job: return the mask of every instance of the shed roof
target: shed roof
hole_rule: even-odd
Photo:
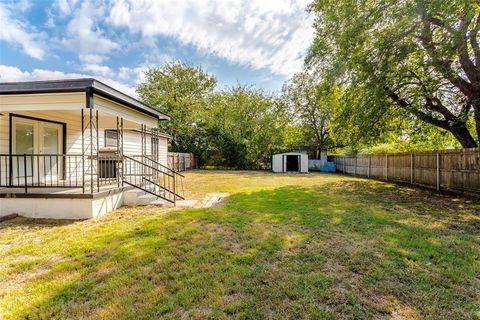
[[[151,116],[153,116],[161,120],[170,120],[169,116],[142,102],[97,80],[93,78],[83,78],[79,79],[54,80],[42,81],[14,82],[6,82],[0,83],[0,95],[15,94],[49,93],[62,92],[86,92],[87,106],[89,98],[88,95],[96,94],[124,105],[130,108]]]
[[[293,155],[291,154],[298,155],[303,155],[307,156],[308,154],[306,152],[302,151],[287,151],[289,152],[284,152],[272,154],[275,155],[290,155],[288,154]]]

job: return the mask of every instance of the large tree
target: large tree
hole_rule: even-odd
[[[296,132],[302,135],[303,143],[301,146],[310,148],[319,156],[321,150],[325,150],[331,144],[331,139],[329,127],[332,114],[338,102],[339,91],[336,85],[327,79],[323,79],[309,71],[306,70],[293,76],[282,88],[282,95],[283,101],[290,112],[294,124],[298,127]]]
[[[267,166],[270,161],[270,157],[273,150],[277,150],[282,145],[282,131],[287,122],[287,117],[275,98],[261,90],[241,85],[226,88],[215,94],[212,99],[212,106],[208,114],[208,136],[209,146],[206,157],[213,164],[230,167],[243,168],[258,168]]]
[[[480,138],[480,49],[478,44],[480,25],[480,9],[476,0],[408,0],[404,1],[390,0],[359,0],[353,5],[349,0],[316,0],[310,8],[316,15],[315,27],[316,35],[307,62],[331,74],[349,88],[350,96],[345,117],[356,116],[349,121],[363,133],[373,130],[392,116],[409,116],[448,131],[465,147],[476,147]],[[469,121],[473,118],[473,128],[469,128]]]
[[[213,75],[209,75],[199,67],[192,66],[181,62],[171,62],[166,64],[161,68],[150,68],[145,73],[145,81],[138,85],[137,90],[141,100],[167,114],[171,117],[171,121],[166,122],[162,124],[162,129],[174,137],[171,142],[171,150],[181,152],[191,152],[196,154],[200,153],[205,143],[205,114],[210,102],[208,102],[216,86],[216,79]]]

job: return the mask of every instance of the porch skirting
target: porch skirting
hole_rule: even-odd
[[[123,204],[124,192],[123,191],[92,198],[41,198],[37,197],[33,198],[24,197],[20,198],[0,198],[0,216],[4,216],[10,214],[15,213],[21,216],[32,218],[67,219],[81,219],[98,218],[105,214],[118,208]]]

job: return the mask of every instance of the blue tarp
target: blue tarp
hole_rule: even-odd
[[[335,172],[336,170],[336,166],[334,162],[324,162],[324,164],[320,167],[320,171],[323,172]]]

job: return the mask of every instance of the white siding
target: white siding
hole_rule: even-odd
[[[34,94],[0,95],[0,112],[24,111],[37,110],[62,110],[73,109],[77,110],[86,107],[86,97],[85,92],[79,92],[77,93],[56,93]]]
[[[4,154],[8,153],[9,149],[8,146],[9,137],[8,139],[9,131],[9,117],[8,113],[2,113],[2,115],[0,115],[0,154]]]
[[[31,111],[29,112],[16,112],[15,114],[27,116],[42,119],[61,122],[66,124],[67,131],[66,136],[66,140],[67,154],[82,154],[81,125],[81,118],[80,113],[65,112]],[[141,134],[138,132],[124,130],[124,153],[130,155],[141,154]],[[3,113],[0,117],[0,153],[8,153],[9,147],[8,148],[9,120],[9,113]],[[168,140],[163,137],[159,137],[159,153],[163,159],[166,164]],[[104,147],[105,143],[104,139],[105,135],[105,128],[100,128],[98,133],[99,139],[99,147]],[[147,154],[151,154],[151,136],[147,134]]]
[[[145,124],[149,127],[157,127],[158,119],[136,111],[128,108],[120,104],[96,95],[94,95],[94,102],[95,108],[101,112],[105,112],[115,116],[118,116],[130,121],[134,122],[138,124]]]
[[[81,154],[82,150],[80,109],[85,107],[86,97],[84,92],[78,93],[60,93],[5,95],[0,96],[0,153],[8,153],[9,111],[13,113],[47,120],[51,120],[66,123],[67,129],[66,138],[67,154]],[[116,126],[116,116],[123,117],[126,121],[124,122],[126,127],[139,128],[139,124],[145,124],[149,127],[157,127],[158,121],[155,117],[146,115],[99,96],[95,95],[94,100],[95,106],[100,110],[99,117],[99,126],[105,128],[111,128]],[[124,148],[126,154],[141,154],[141,135],[133,132],[129,132],[125,131],[124,140]],[[99,146],[104,147],[104,129],[100,129],[98,133],[99,137]],[[150,139],[147,139],[147,152],[150,153]]]
[[[27,112],[15,112],[15,114],[27,116],[47,120],[61,122],[66,124],[67,131],[66,134],[66,145],[68,154],[81,154],[81,123],[80,112],[77,114],[73,112],[62,112],[40,111],[31,111]],[[9,141],[9,113],[4,113],[0,118],[0,153],[8,153],[9,149],[8,143]]]
[[[168,139],[164,137],[159,137],[159,162],[165,166],[168,166]]]
[[[140,132],[125,130],[123,136],[124,140],[124,144],[123,149],[125,155],[142,155],[142,140]],[[159,137],[159,152],[159,160],[163,165],[167,165],[168,139],[164,137]],[[99,143],[100,147],[105,147],[105,129],[99,129]],[[146,144],[146,151],[147,155],[151,155],[151,135],[147,135]]]

